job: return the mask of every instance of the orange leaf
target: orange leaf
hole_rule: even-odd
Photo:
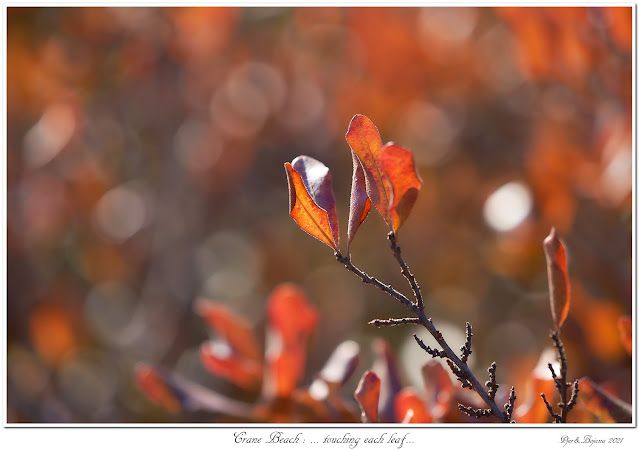
[[[546,257],[550,296],[550,307],[555,331],[558,331],[564,322],[568,314],[570,307],[570,285],[567,268],[567,261],[565,249],[563,242],[558,237],[553,227],[549,235],[544,241],[544,251]],[[559,316],[556,314],[560,308]]]
[[[373,371],[369,370],[363,374],[355,391],[354,395],[359,405],[362,412],[361,417],[364,423],[378,423],[378,408],[381,382],[378,376]]]
[[[285,163],[287,175],[289,191],[289,213],[301,229],[322,242],[328,245],[337,252],[338,248],[333,236],[333,232],[330,226],[330,220],[327,211],[318,206],[307,190],[300,174],[294,169],[290,163]]]
[[[422,182],[416,170],[414,159],[412,152],[397,145],[392,143],[387,143],[383,148],[381,154],[381,165],[383,170],[390,182],[392,190],[392,203],[390,209],[393,231],[397,231],[407,219],[413,207],[422,184]]]
[[[199,351],[201,361],[205,368],[212,373],[246,389],[252,389],[260,385],[262,374],[262,367],[258,362],[241,357],[240,355],[234,354],[233,350],[225,346],[216,346],[217,343],[209,341],[201,344]]]
[[[269,298],[267,307],[269,324],[282,338],[284,345],[292,345],[298,343],[301,337],[308,337],[314,330],[318,320],[318,315],[316,310],[309,302],[303,291],[292,283],[284,283],[274,289]]]
[[[321,162],[313,158],[303,155],[295,158],[291,163],[292,167],[300,174],[304,185],[307,191],[317,206],[327,212],[328,219],[332,237],[336,247],[339,247],[339,231],[337,217],[335,200],[332,187],[332,176],[329,169]]]
[[[268,368],[264,388],[266,397],[288,397],[303,376],[306,359],[306,347],[309,336],[315,329],[318,318],[317,312],[308,302],[303,292],[293,284],[282,284],[275,289],[268,300],[268,321],[274,335],[267,344],[266,348]]]
[[[632,356],[632,318],[629,316],[623,316],[618,318],[618,326],[621,340],[628,354]]]
[[[226,306],[222,304],[209,301],[200,298],[195,305],[195,311],[200,315],[215,332],[229,344],[233,351],[238,353],[241,356],[256,361],[260,360],[260,350],[250,325],[247,321],[236,315]]]
[[[348,130],[346,134],[346,139],[349,145],[358,158],[364,172],[366,184],[366,190],[371,202],[375,206],[390,227],[392,223],[390,209],[392,194],[390,182],[381,165],[382,141],[379,133],[372,121],[365,116],[361,115],[355,115],[350,122]]]
[[[179,399],[174,392],[165,382],[161,375],[153,368],[145,364],[139,364],[135,369],[134,379],[138,387],[150,401],[157,405],[161,406],[169,412],[174,413],[180,412],[181,406]]]
[[[350,245],[359,227],[367,216],[371,207],[371,202],[366,191],[366,184],[364,172],[361,164],[355,153],[351,151],[353,162],[353,173],[350,200],[350,208],[348,229],[347,250],[347,254],[350,258]]]
[[[604,391],[595,383],[587,377],[584,377],[579,380],[579,393],[578,402],[582,402],[586,409],[595,415],[601,422],[608,423],[628,423],[632,422],[632,407],[628,404]]]
[[[395,415],[403,423],[428,423],[432,422],[432,416],[425,404],[414,389],[410,387],[408,387],[401,390],[394,399]]]

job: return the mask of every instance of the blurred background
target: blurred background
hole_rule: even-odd
[[[332,171],[342,233],[346,230],[352,163],[344,135],[353,114],[365,114],[377,125],[384,141],[393,141],[414,151],[423,185],[410,219],[398,234],[404,255],[424,290],[427,311],[455,349],[463,343],[465,321],[474,324],[472,366],[480,372],[497,360],[501,385],[516,385],[522,400],[539,394],[526,392],[527,381],[543,350],[550,346],[551,319],[542,241],[554,225],[567,246],[573,295],[571,311],[562,331],[569,362],[569,379],[586,375],[627,401],[631,400],[631,359],[620,343],[617,319],[632,312],[632,8],[292,8],[8,8],[7,315],[8,422],[182,422],[219,420],[216,416],[191,413],[171,415],[148,402],[135,388],[131,372],[139,360],[163,366],[236,399],[242,396],[236,387],[204,371],[198,358],[198,345],[208,337],[207,325],[192,310],[199,297],[220,301],[251,322],[263,343],[266,298],[277,284],[291,281],[302,287],[319,313],[319,326],[310,343],[305,382],[310,381],[338,343],[350,338],[360,344],[361,359],[347,393],[372,362],[371,340],[382,335],[396,352],[407,382],[420,386],[420,368],[427,358],[412,339],[413,327],[374,328],[365,324],[371,319],[403,316],[402,306],[340,267],[327,247],[302,232],[288,215],[288,193],[283,163],[302,153],[323,161]],[[387,246],[386,226],[374,210],[352,243],[353,262],[363,270],[410,293]]]

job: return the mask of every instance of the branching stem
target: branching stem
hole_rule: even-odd
[[[350,271],[357,275],[363,282],[375,286],[400,302],[410,311],[416,315],[417,323],[425,327],[441,347],[447,358],[456,368],[473,390],[477,392],[493,415],[501,422],[506,423],[511,421],[491,397],[469,368],[465,361],[459,358],[450,347],[442,335],[436,328],[431,319],[427,317],[424,311],[423,299],[420,288],[401,255],[401,248],[397,246],[395,233],[391,232],[389,238],[394,255],[400,266],[403,274],[409,282],[415,296],[417,303],[413,302],[391,286],[387,285],[372,277],[353,265],[349,257],[336,252],[334,257]]]

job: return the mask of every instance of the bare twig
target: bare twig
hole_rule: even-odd
[[[392,326],[408,324],[418,324],[420,323],[418,318],[400,318],[398,319],[394,318],[389,319],[375,319],[367,323],[372,325],[380,327],[387,326]]]
[[[469,356],[472,352],[471,348],[472,332],[472,328],[469,322],[466,322],[466,340],[464,345],[459,349],[462,353],[461,358],[462,362],[466,363]]]
[[[511,420],[506,417],[506,413],[501,410],[469,368],[467,364],[467,359],[470,352],[470,343],[471,329],[468,323],[467,328],[467,338],[468,350],[462,350],[462,358],[458,357],[452,350],[442,335],[436,328],[431,319],[426,316],[421,291],[413,275],[401,256],[401,248],[397,245],[395,233],[391,232],[389,236],[392,251],[401,268],[403,274],[411,286],[417,303],[413,302],[400,292],[391,286],[387,285],[372,277],[353,265],[349,257],[336,252],[334,257],[350,271],[357,275],[364,283],[371,284],[390,295],[401,303],[416,316],[409,321],[409,323],[418,323],[426,328],[440,346],[442,350],[433,349],[426,345],[415,335],[416,342],[428,353],[433,357],[443,357],[447,359],[448,365],[461,382],[462,386],[476,391],[489,408],[487,410],[501,422],[507,423]],[[378,320],[372,324],[385,326]],[[389,322],[395,322],[395,318]],[[389,325],[398,323],[386,323]]]
[[[579,391],[578,386],[578,379],[572,385],[572,393],[568,401],[568,388],[571,384],[567,382],[567,360],[564,347],[559,335],[558,331],[553,331],[550,336],[553,341],[553,344],[557,352],[557,356],[560,364],[560,372],[558,377],[551,363],[548,366],[555,384],[556,389],[561,399],[557,405],[561,413],[555,413],[552,407],[548,402],[544,394],[541,394],[547,408],[555,423],[566,423],[569,411],[576,405]]]
[[[488,370],[489,374],[489,381],[486,382],[486,386],[489,388],[488,393],[489,397],[494,400],[499,384],[496,383],[496,364],[497,363],[493,362]]]
[[[512,421],[512,415],[514,407],[514,403],[516,399],[515,390],[514,386],[512,386],[510,391],[508,403],[504,404],[506,418],[510,421]]]
[[[417,302],[417,307],[422,310],[424,309],[423,299],[422,297],[421,290],[414,276],[403,259],[401,255],[401,248],[397,244],[397,238],[395,232],[391,231],[388,235],[388,238],[395,257],[398,262],[400,266],[402,275],[406,278],[410,285],[414,295]]]
[[[413,334],[414,339],[415,339],[419,346],[433,357],[438,357],[445,358],[447,354],[443,351],[437,349],[433,349],[429,346],[424,343],[416,334]]]

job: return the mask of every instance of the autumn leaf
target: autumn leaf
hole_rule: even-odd
[[[209,341],[200,345],[199,354],[203,365],[208,371],[233,383],[245,389],[252,389],[258,387],[262,378],[262,367],[259,362],[243,357],[221,342]]]
[[[350,123],[346,135],[346,139],[349,145],[359,160],[365,176],[366,188],[367,194],[370,200],[380,213],[390,227],[392,222],[390,211],[390,207],[392,199],[392,191],[390,182],[381,165],[381,156],[383,147],[381,138],[377,129],[371,120],[365,116],[357,114],[353,117]]]
[[[317,325],[318,315],[315,309],[311,306],[303,292],[295,286],[287,283],[279,286],[274,290],[268,300],[267,313],[269,324],[269,329],[272,333],[272,337],[267,344],[267,371],[264,389],[266,398],[281,397],[288,397],[293,391],[303,375],[306,359],[306,347],[308,339]]]
[[[428,410],[424,402],[413,388],[408,387],[403,389],[396,395],[394,399],[395,415],[401,423],[428,423],[432,422],[432,415]]]
[[[331,227],[331,218],[326,210],[319,206],[309,192],[300,173],[289,163],[285,163],[285,167],[287,175],[289,191],[289,213],[301,229],[329,246],[338,252],[338,242],[335,237],[337,234],[337,227],[334,231]],[[318,194],[318,198],[323,196]]]
[[[308,156],[302,155],[295,158],[291,163],[292,167],[300,174],[304,185],[307,191],[317,206],[327,212],[328,219],[332,237],[336,247],[339,247],[339,232],[335,200],[332,187],[332,176],[329,169],[321,162]]]
[[[390,207],[390,211],[393,231],[397,232],[408,217],[413,207],[422,184],[422,182],[416,170],[414,159],[412,152],[397,145],[392,143],[388,143],[383,148],[381,154],[381,165],[383,170],[390,182],[392,190],[392,203]]]
[[[221,338],[226,341],[233,351],[241,356],[252,360],[257,361],[261,358],[259,346],[256,340],[250,324],[244,319],[238,316],[225,305],[199,298],[195,305],[194,309]]]
[[[550,297],[550,307],[555,331],[558,331],[564,322],[568,314],[570,307],[570,286],[567,268],[567,261],[565,248],[563,243],[557,236],[555,229],[553,227],[549,235],[544,241],[544,250],[546,258]]]
[[[628,354],[632,356],[632,318],[629,316],[621,316],[618,320],[618,326],[620,334],[621,341]]]
[[[350,258],[350,245],[359,227],[369,213],[371,206],[371,202],[366,191],[366,182],[364,172],[361,164],[355,152],[351,150],[353,162],[353,173],[350,200],[350,206],[347,243],[347,254]]]
[[[432,415],[437,419],[443,418],[448,412],[453,402],[455,391],[454,385],[447,370],[441,362],[436,360],[429,360],[422,368],[422,377],[424,381],[424,386],[426,393],[426,397],[431,407]]]
[[[361,416],[363,423],[378,423],[378,408],[381,382],[378,376],[373,371],[369,370],[362,375],[354,394],[362,412]]]

